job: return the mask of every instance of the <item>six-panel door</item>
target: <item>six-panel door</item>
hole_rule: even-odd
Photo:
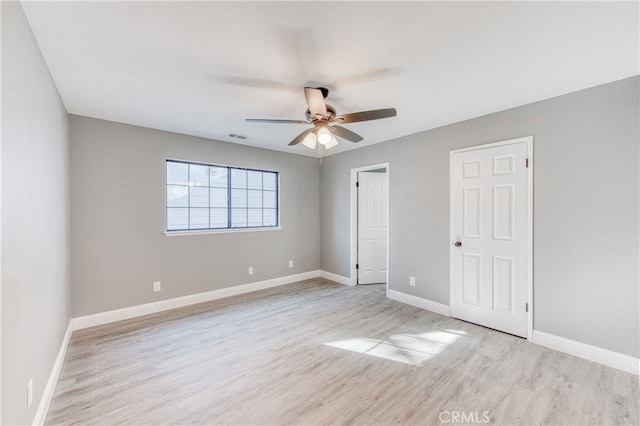
[[[388,178],[386,173],[370,172],[359,172],[358,177],[359,184],[358,191],[358,284],[386,283],[388,241],[387,237],[388,227]]]
[[[525,142],[453,153],[451,157],[451,253],[451,316],[523,337],[527,335],[527,172],[526,168],[527,146]]]

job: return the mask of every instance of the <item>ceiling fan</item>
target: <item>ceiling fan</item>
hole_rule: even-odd
[[[336,110],[330,105],[325,103],[325,99],[328,95],[329,90],[324,87],[305,87],[304,91],[308,108],[305,114],[306,120],[254,119],[246,119],[247,122],[278,123],[287,123],[308,125],[312,123],[313,127],[306,130],[301,133],[288,144],[292,146],[301,143],[315,150],[316,142],[328,149],[337,145],[336,136],[352,142],[358,142],[364,139],[361,136],[339,125],[349,123],[374,120],[396,116],[397,112],[394,108],[381,109],[337,115]]]

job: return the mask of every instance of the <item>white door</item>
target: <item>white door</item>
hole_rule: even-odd
[[[451,315],[464,320],[526,338],[527,332],[527,247],[527,205],[528,201],[527,142],[520,142],[512,144],[452,152],[450,161],[451,239],[450,259],[451,265]]]
[[[369,172],[358,172],[358,284],[386,283],[387,269],[387,250],[388,241],[387,237],[388,223],[387,211],[388,195],[388,182],[387,173]]]

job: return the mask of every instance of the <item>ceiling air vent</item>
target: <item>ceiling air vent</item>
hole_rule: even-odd
[[[229,133],[225,136],[232,138],[242,140],[246,140],[248,137],[244,135],[233,133]]]

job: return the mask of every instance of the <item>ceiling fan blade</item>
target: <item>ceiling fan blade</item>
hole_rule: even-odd
[[[328,85],[334,88],[342,88],[369,82],[370,81],[378,80],[398,74],[402,71],[400,68],[394,68],[384,67],[382,68],[359,74],[353,75],[333,81],[333,82]]]
[[[312,127],[312,128],[306,130],[301,133],[289,143],[289,146],[297,145],[299,143],[304,140],[305,137],[315,129],[315,128]]]
[[[389,108],[385,109],[382,109],[366,111],[344,114],[345,115],[336,116],[332,121],[336,122],[345,123],[350,123],[357,122],[374,120],[392,117],[396,116],[397,112],[395,108]]]
[[[327,126],[332,133],[337,136],[352,142],[358,142],[364,140],[361,136],[341,126],[334,125],[332,126]]]
[[[235,85],[247,87],[251,87],[264,89],[283,90],[291,92],[297,91],[299,90],[299,86],[295,84],[291,84],[273,80],[250,78],[230,75],[228,76],[223,76],[218,79],[225,83],[229,83]]]
[[[324,101],[324,97],[321,90],[317,89],[318,88],[305,87],[304,90],[307,103],[311,116],[319,115],[325,117],[327,114],[326,106]]]
[[[277,119],[246,119],[246,122],[250,122],[269,123],[286,123],[299,124],[303,124],[307,125],[310,124],[309,122],[300,120],[289,120],[283,119],[285,120]]]

